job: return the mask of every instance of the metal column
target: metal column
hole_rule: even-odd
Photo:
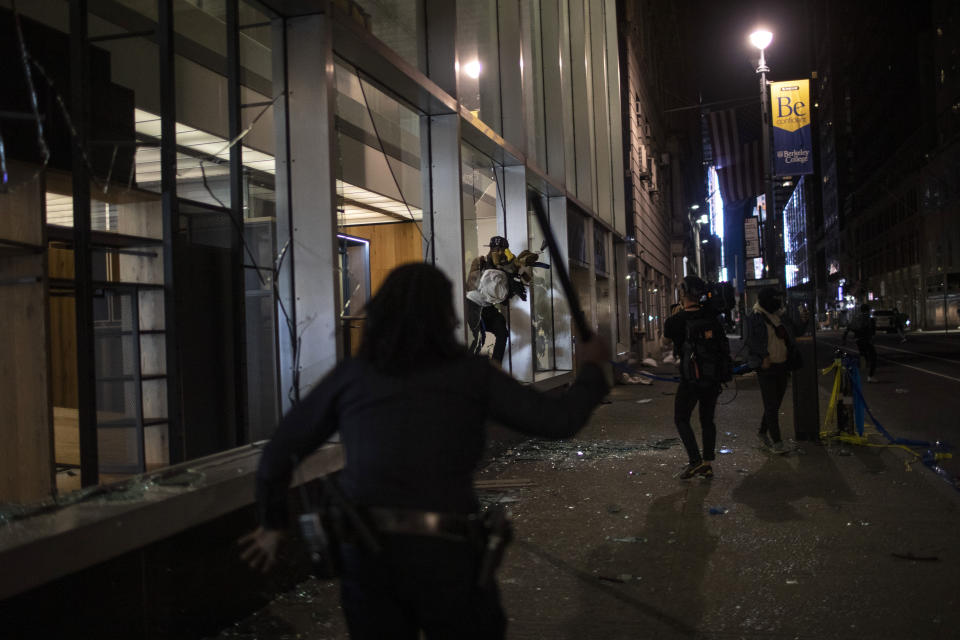
[[[249,441],[249,429],[246,403],[247,393],[246,331],[245,302],[246,298],[244,256],[244,206],[242,144],[238,143],[230,148],[230,215],[234,221],[231,245],[231,273],[233,280],[233,346],[235,369],[234,401],[235,411],[235,446]],[[238,0],[226,0],[226,25],[229,140],[235,140],[242,130],[241,111],[240,68]]]
[[[95,364],[91,238],[90,176],[84,155],[88,139],[89,120],[88,13],[86,0],[72,0],[70,6],[71,59],[70,63],[71,109],[76,136],[72,141],[73,248],[74,252],[76,328],[77,340],[77,384],[81,482],[82,486],[96,485],[99,481],[99,465],[97,435]]]
[[[505,202],[501,205],[505,209],[506,234],[512,253],[517,254],[525,248],[534,250],[539,247],[528,247],[528,211],[526,189],[525,166],[517,165],[497,169],[498,178],[502,183],[502,189]],[[511,372],[516,379],[522,382],[532,382],[534,377],[533,346],[531,342],[532,334],[532,309],[529,295],[526,301],[514,296],[509,302],[509,318],[510,338],[508,352]]]
[[[169,463],[174,464],[185,460],[185,437],[181,412],[181,384],[179,367],[180,359],[177,336],[176,290],[175,285],[175,258],[180,226],[176,178],[176,116],[173,7],[172,0],[159,0],[157,35],[159,54],[161,115],[161,171],[163,246],[165,336],[169,441]]]
[[[453,285],[454,308],[462,327],[464,322],[465,278],[466,266],[464,262],[463,227],[461,202],[460,119],[456,114],[429,117],[430,199],[431,207],[428,215],[424,214],[423,233],[433,248],[433,264],[450,277]]]
[[[322,14],[290,18],[285,23],[285,43],[287,95],[284,121],[278,131],[277,190],[290,189],[286,195],[278,200],[277,220],[278,244],[289,242],[284,268],[278,280],[296,335],[291,348],[284,328],[281,340],[281,394],[284,412],[290,408],[293,397],[306,391],[337,363],[341,348],[339,325],[340,294],[335,266],[337,254],[336,223],[336,157],[334,61],[330,20]],[[279,155],[285,148],[285,157]]]

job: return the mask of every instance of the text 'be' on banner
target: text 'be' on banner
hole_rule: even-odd
[[[809,80],[808,79],[771,83],[771,115],[773,130],[774,162],[774,176],[795,176],[813,173],[813,166]]]

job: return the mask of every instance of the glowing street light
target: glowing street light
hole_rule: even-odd
[[[762,51],[772,42],[773,33],[765,30],[761,29],[750,34],[749,38],[752,45]]]
[[[765,61],[764,50],[772,43],[773,33],[764,29],[758,29],[749,35],[749,39],[752,45],[760,51],[759,63],[756,71],[760,76],[762,124],[762,147],[765,187],[764,191],[768,214],[764,232],[765,237],[764,248],[764,266],[767,271],[767,275],[775,277],[781,281],[781,285],[785,286],[785,275],[782,265],[783,261],[780,257],[776,240],[779,234],[779,222],[774,201],[769,134],[770,119],[766,75],[770,70]]]

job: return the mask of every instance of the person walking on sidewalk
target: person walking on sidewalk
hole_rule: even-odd
[[[706,282],[694,276],[686,276],[681,285],[681,299],[682,309],[667,320],[664,327],[664,335],[673,341],[680,360],[680,381],[675,398],[674,416],[675,424],[688,456],[688,464],[678,477],[686,480],[697,476],[712,477],[716,443],[716,428],[714,417],[717,400],[721,391],[721,384],[732,379],[732,365],[727,337],[715,309],[705,303],[708,299]],[[703,443],[702,451],[698,446],[690,421],[694,409],[698,404]]]
[[[898,308],[895,306],[892,308],[894,325],[901,342],[902,343],[906,342],[905,330],[906,314],[900,312]]]
[[[863,304],[859,312],[849,323],[842,336],[842,343],[846,344],[848,335],[852,330],[854,334],[858,351],[866,360],[868,371],[867,382],[873,382],[877,364],[877,352],[873,342],[876,331],[876,321],[870,314],[870,308],[869,304]]]
[[[489,418],[529,436],[556,438],[572,437],[583,427],[608,390],[603,365],[610,359],[610,348],[602,338],[577,342],[578,377],[561,397],[548,396],[518,382],[484,358],[470,354],[457,340],[451,281],[439,270],[429,264],[417,263],[395,268],[366,307],[367,317],[358,357],[339,363],[282,421],[263,451],[257,473],[256,490],[261,526],[241,539],[242,556],[253,568],[266,571],[274,564],[278,545],[287,521],[287,497],[294,467],[338,430],[344,446],[345,466],[335,483],[340,489],[344,532],[338,555],[342,572],[341,601],[352,639],[417,638],[422,630],[426,638],[503,639],[506,622],[493,572],[508,536],[503,528],[484,528],[472,479],[484,451],[485,423]]]
[[[791,351],[795,349],[793,328],[784,316],[780,292],[775,287],[764,287],[758,294],[758,300],[747,319],[745,345],[748,351],[748,365],[756,371],[764,408],[758,438],[764,447],[778,454],[786,454],[788,450],[782,441],[779,422],[779,411],[786,389],[790,371],[789,358]]]

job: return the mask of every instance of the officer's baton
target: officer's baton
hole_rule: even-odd
[[[561,286],[567,299],[573,319],[579,334],[584,341],[589,340],[594,332],[589,328],[577,294],[573,287],[548,218],[541,201],[542,195],[530,189],[528,195],[550,252],[554,273],[559,277]]]

